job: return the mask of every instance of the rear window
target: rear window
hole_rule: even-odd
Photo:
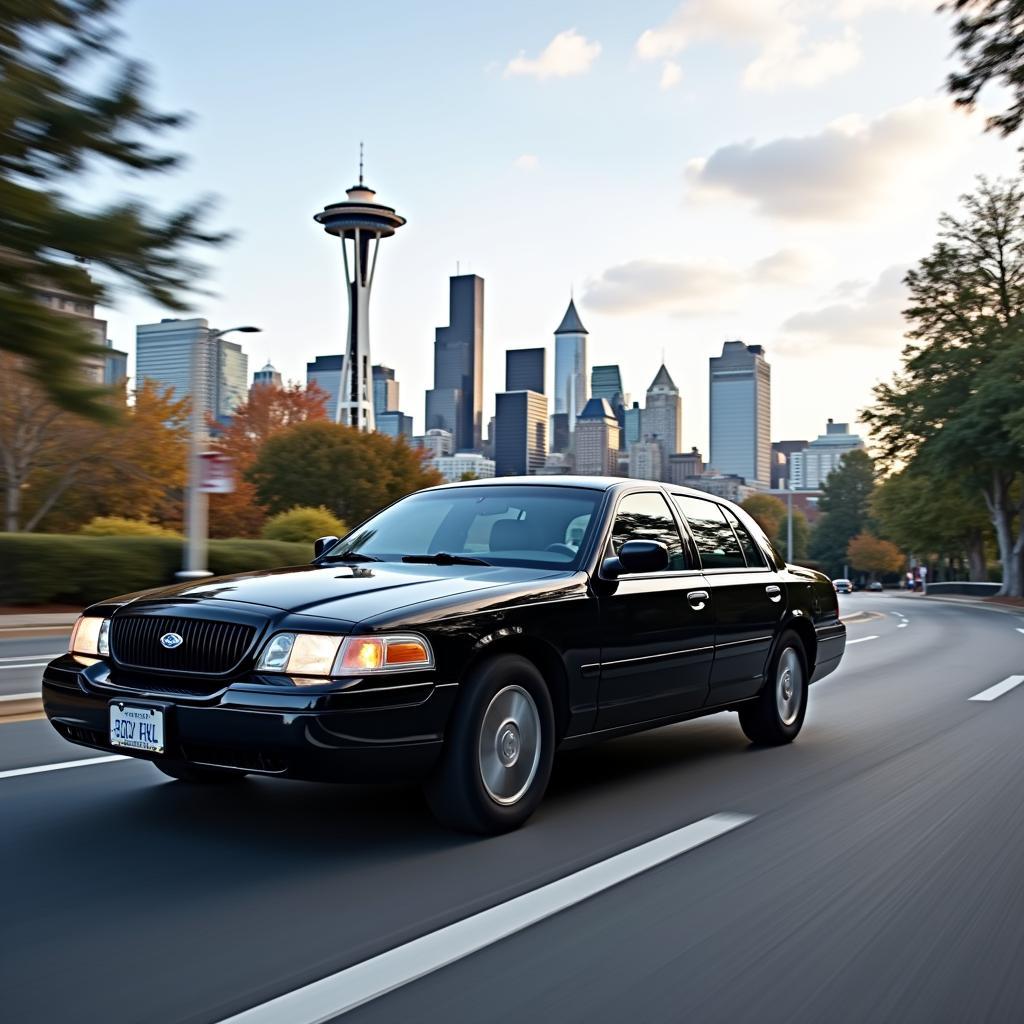
[[[689,524],[704,569],[729,568],[745,568],[747,563],[733,528],[726,519],[722,508],[716,502],[682,495],[673,495],[674,499]]]

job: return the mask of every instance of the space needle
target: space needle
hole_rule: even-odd
[[[359,182],[346,191],[347,199],[327,206],[313,218],[323,226],[325,231],[341,239],[345,276],[349,299],[349,315],[346,345],[339,384],[335,421],[365,431],[373,431],[375,427],[369,333],[369,298],[375,270],[380,240],[391,235],[407,221],[393,209],[375,201],[376,192],[364,184],[362,143],[360,146]]]

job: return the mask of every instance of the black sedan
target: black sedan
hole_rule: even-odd
[[[603,478],[531,478],[471,482],[424,490],[400,500],[342,538],[321,538],[310,565],[209,579],[111,599],[87,609],[76,625],[68,654],[53,661],[43,675],[45,713],[61,735],[77,743],[147,759],[168,776],[188,782],[232,782],[252,773],[312,780],[364,781],[420,779],[436,816],[453,827],[487,833],[516,828],[535,810],[547,787],[556,750],[721,711],[737,711],[742,730],[757,745],[782,745],[795,739],[804,721],[809,685],[836,669],[844,652],[845,632],[831,581],[818,572],[786,565],[752,519],[730,503],[664,484]]]

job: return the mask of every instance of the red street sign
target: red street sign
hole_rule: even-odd
[[[235,488],[234,471],[234,460],[230,456],[217,452],[206,452],[200,454],[200,469],[198,489],[201,493],[214,494],[223,494],[233,492]]]

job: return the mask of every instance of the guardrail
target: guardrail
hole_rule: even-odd
[[[982,597],[995,596],[1000,589],[1001,584],[988,582],[969,582],[965,581],[949,582],[932,582],[927,583],[927,593],[938,595],[944,594]]]

